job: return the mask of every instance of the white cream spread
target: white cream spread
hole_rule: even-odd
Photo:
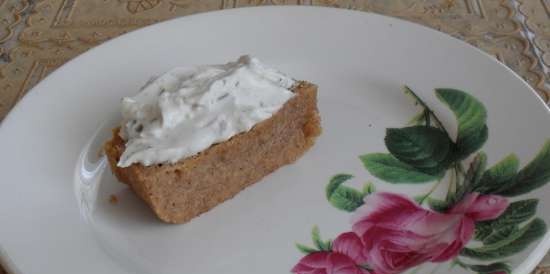
[[[235,135],[249,130],[258,123],[269,118],[275,113],[294,95],[290,89],[296,83],[293,79],[273,69],[265,67],[260,61],[249,56],[242,56],[235,62],[219,65],[175,68],[160,76],[152,79],[135,96],[123,98],[122,103],[123,124],[120,135],[126,142],[126,147],[118,163],[118,167],[127,167],[134,163],[140,163],[146,166],[163,163],[174,163],[181,159],[197,154],[214,144],[228,140]]]

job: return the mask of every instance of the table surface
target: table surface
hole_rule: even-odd
[[[55,69],[84,51],[109,39],[140,27],[175,17],[214,10],[261,5],[317,5],[359,10],[378,13],[401,18],[431,27],[461,39],[487,52],[519,74],[535,89],[543,100],[550,104],[550,0],[343,0],[203,0],[199,1],[177,0],[0,0],[0,121],[28,90]],[[539,274],[550,274],[550,259],[548,255],[534,273]],[[0,265],[0,274],[6,273]]]

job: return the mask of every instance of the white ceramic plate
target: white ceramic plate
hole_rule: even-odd
[[[365,201],[371,210],[393,199],[401,203],[401,210],[385,212],[390,220],[378,220],[382,231],[369,231],[372,236],[361,235],[364,223],[355,226],[355,235],[364,236],[358,245],[367,259],[352,258],[351,244],[333,243],[333,249],[302,260],[304,269],[327,268],[332,262],[345,274],[358,270],[357,263],[392,272],[409,269],[400,259],[407,256],[383,248],[405,245],[411,255],[427,256],[417,262],[436,261],[435,255],[441,248],[431,249],[430,243],[459,244],[459,249],[447,251],[455,255],[462,247],[455,234],[461,229],[470,253],[480,252],[481,243],[472,239],[473,227],[467,225],[484,218],[471,212],[477,209],[488,218],[497,218],[511,201],[539,198],[537,209],[533,201],[517,211],[524,214],[511,221],[513,233],[491,240],[501,246],[485,246],[484,256],[499,256],[493,252],[511,247],[503,239],[519,246],[529,232],[534,240],[502,259],[517,274],[525,274],[532,270],[550,247],[550,238],[540,223],[550,223],[550,187],[541,187],[529,193],[505,198],[493,190],[493,196],[480,196],[476,203],[486,198],[487,205],[473,204],[456,214],[452,224],[444,224],[445,231],[420,231],[442,225],[400,215],[400,211],[444,220],[451,213],[437,213],[427,208],[415,208],[408,198],[424,193],[434,186],[435,182],[411,184],[386,182],[365,169],[358,156],[375,152],[387,153],[384,138],[387,128],[402,128],[416,111],[413,102],[400,91],[403,84],[409,85],[434,111],[453,137],[457,135],[457,126],[453,114],[434,94],[434,88],[450,87],[466,91],[486,107],[489,137],[481,149],[487,154],[487,169],[510,153],[517,155],[520,169],[536,156],[550,136],[550,116],[544,104],[519,77],[487,55],[451,37],[417,25],[378,15],[324,8],[266,7],[230,10],[186,17],[151,26],[120,37],[91,50],[66,64],[37,85],[10,113],[0,127],[0,239],[2,260],[13,272],[26,274],[93,273],[286,273],[304,257],[295,247],[296,242],[311,246],[310,229],[317,224],[323,238],[333,238],[352,229],[350,218],[353,214],[335,208],[326,200],[325,187],[333,175],[344,172],[356,176],[345,184],[358,189],[368,180],[374,183],[377,191],[366,196]],[[223,63],[243,54],[251,54],[293,76],[319,84],[319,103],[324,131],[314,147],[296,163],[282,168],[209,212],[183,225],[162,224],[123,184],[117,183],[96,153],[118,119],[118,108],[121,97],[133,94],[150,76],[180,65]],[[424,273],[476,273],[465,265],[494,263],[461,256],[457,257],[462,264],[449,269],[452,258],[443,259],[441,263],[426,263],[409,270]],[[513,177],[516,160],[512,155],[498,175],[520,181],[548,180],[547,162]],[[479,113],[481,108],[472,97],[451,91],[448,95],[468,98],[472,113]],[[445,194],[451,177],[446,176],[432,197]],[[471,134],[480,132],[483,118],[470,123]],[[354,213],[363,220],[373,221],[364,208]],[[391,238],[388,233],[406,231],[408,237]],[[401,194],[376,202],[387,191]],[[111,194],[118,195],[118,204],[108,202]],[[468,170],[473,154],[462,162]],[[353,200],[351,211],[363,202]],[[416,238],[407,244],[402,243],[420,235],[432,238]],[[441,154],[448,144],[436,147]],[[383,259],[375,256],[381,251],[386,252]],[[437,136],[431,143],[441,143]]]

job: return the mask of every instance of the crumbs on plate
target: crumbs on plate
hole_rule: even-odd
[[[112,194],[113,195],[110,195],[109,199],[109,203],[113,204],[117,204],[118,202],[118,197],[116,195]]]

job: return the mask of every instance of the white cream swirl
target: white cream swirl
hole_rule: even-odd
[[[269,118],[275,113],[294,95],[290,89],[296,83],[293,79],[273,69],[265,67],[260,61],[249,56],[242,56],[235,62],[219,65],[174,68],[161,76],[151,79],[136,96],[123,98],[122,103],[122,112],[123,120],[121,136],[126,142],[126,147],[118,163],[118,167],[127,167],[134,163],[140,163],[146,166],[154,164],[171,163],[196,154],[216,143],[226,141],[235,135],[249,130],[258,123]]]

